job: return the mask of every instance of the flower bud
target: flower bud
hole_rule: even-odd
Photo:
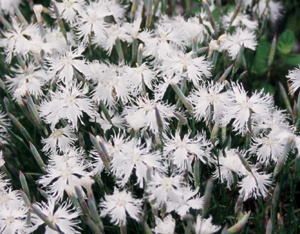
[[[211,198],[212,191],[213,185],[213,179],[211,178],[207,181],[205,189],[203,205],[202,212],[202,217],[206,217],[206,215],[208,211],[209,206]]]
[[[21,186],[23,190],[29,199],[30,201],[30,194],[28,186],[26,179],[24,175],[20,170],[19,172],[19,177],[21,184]]]
[[[270,219],[269,220],[267,224],[266,233],[267,234],[272,234],[272,223]]]
[[[33,6],[33,10],[37,19],[38,23],[41,23],[42,22],[42,18],[41,14],[43,10],[43,6],[40,4],[36,4]]]
[[[218,45],[219,45],[226,42],[227,38],[227,34],[224,34],[220,35],[217,41]]]
[[[290,112],[293,117],[293,112],[291,106],[286,92],[282,84],[280,83],[282,82],[278,82],[279,87],[280,91],[281,94],[283,99],[288,111]]]
[[[217,82],[221,82],[225,80],[230,73],[232,69],[233,65],[233,64],[229,66],[218,80]]]
[[[277,39],[276,35],[275,35],[272,41],[270,52],[268,59],[268,66],[269,68],[272,64],[274,57],[276,49],[276,45]]]
[[[29,142],[30,148],[31,151],[35,159],[42,170],[44,170],[44,169],[46,166],[41,157],[36,148],[32,143],[33,142]]]
[[[193,107],[186,97],[185,97],[183,93],[177,85],[178,84],[171,84],[172,87],[174,91],[175,91],[179,98],[182,102],[189,112],[192,117],[194,112]]]
[[[228,232],[229,234],[233,233],[236,233],[243,229],[244,227],[247,223],[250,215],[250,211],[245,215],[244,215],[242,219],[238,220],[240,221],[234,225],[230,228],[229,227]]]

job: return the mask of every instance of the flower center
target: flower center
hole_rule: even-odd
[[[138,164],[142,161],[143,157],[141,157],[141,155],[137,152],[138,153],[133,153],[131,157],[131,163],[134,164]]]
[[[218,97],[218,96],[214,94],[216,93],[208,93],[210,94],[206,95],[206,98],[208,102],[212,104],[217,102],[219,98]]]
[[[267,138],[263,143],[268,146],[272,146],[274,143],[273,139]]]
[[[153,105],[150,103],[146,103],[143,107],[143,108],[145,112],[149,112],[153,110],[155,108],[154,105]]]
[[[72,169],[68,167],[62,172],[61,171],[61,175],[63,179],[64,180],[65,180],[69,178],[70,178],[73,173]]]
[[[63,134],[63,131],[61,129],[57,129],[53,132],[51,133],[53,134],[51,134],[54,139],[61,138]]]
[[[144,67],[139,66],[135,68],[135,72],[139,75],[143,74],[145,70]]]
[[[123,199],[118,199],[116,203],[116,205],[122,207],[126,205],[127,203],[127,201]]]
[[[251,102],[246,102],[244,101],[240,104],[243,109],[247,110],[252,108],[253,106]]]
[[[64,4],[64,8],[71,8],[73,4],[73,2],[71,1],[66,1]]]
[[[8,216],[5,222],[8,226],[11,226],[14,222],[15,221],[15,217],[13,216]]]
[[[162,186],[162,188],[166,189],[167,190],[172,190],[173,188],[173,182],[170,178],[166,178],[160,181]]]
[[[56,224],[60,221],[59,220],[56,213],[55,215],[54,213],[54,215],[50,212],[48,212],[48,217],[51,222],[51,223]]]
[[[64,66],[68,66],[72,65],[73,61],[72,57],[68,56],[66,56],[66,57],[62,59],[62,63]]]
[[[67,96],[65,99],[64,103],[65,103],[70,106],[74,105],[77,101],[77,99],[72,96]]]
[[[63,34],[61,32],[57,32],[55,36],[57,38],[63,38]]]

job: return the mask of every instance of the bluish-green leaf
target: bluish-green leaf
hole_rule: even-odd
[[[260,40],[255,57],[253,66],[251,71],[259,76],[263,75],[268,69],[268,59],[270,52],[271,46],[268,42]]]
[[[277,44],[277,48],[281,53],[286,54],[290,52],[292,52],[291,51],[295,45],[296,41],[294,33],[291,30],[287,29],[279,36]]]
[[[298,66],[300,63],[300,54],[291,54],[291,56],[289,56],[285,59],[285,63],[293,66]]]

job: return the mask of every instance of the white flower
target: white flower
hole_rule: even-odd
[[[160,68],[164,71],[166,70],[171,73],[180,73],[183,77],[187,77],[187,80],[193,82],[194,86],[198,87],[200,82],[206,79],[211,77],[211,73],[212,63],[208,61],[206,61],[204,56],[193,58],[193,51],[189,52],[190,53],[185,53],[178,51],[178,52],[171,55],[167,58],[165,58],[162,64],[162,68]]]
[[[128,151],[128,149],[131,149],[135,147],[138,143],[139,142],[135,139],[126,138],[125,134],[123,133],[119,133],[119,134],[113,137],[112,138],[111,142],[107,143],[104,140],[104,144],[108,152],[112,159],[116,157],[121,158],[126,158],[126,154]]]
[[[221,227],[222,226],[213,225],[212,223],[212,219],[211,215],[208,219],[205,219],[199,215],[198,214],[197,219],[195,225],[194,224],[195,232],[197,234],[211,234],[217,232]]]
[[[70,23],[74,23],[74,22],[76,19],[77,12],[82,11],[85,5],[85,1],[83,0],[63,0],[63,2],[59,2],[55,1],[55,3],[60,14],[63,19]]]
[[[68,125],[66,126],[58,129],[54,128],[52,132],[48,138],[42,139],[42,143],[44,144],[43,151],[46,152],[50,151],[52,153],[56,151],[57,148],[57,146],[60,151],[64,151],[68,150],[70,146],[72,146],[77,138],[76,138],[72,128],[72,127]]]
[[[18,8],[22,1],[23,0],[9,0],[11,1],[4,0],[0,0],[0,8],[7,14],[9,13],[13,15],[14,13],[14,9],[12,5],[13,4]]]
[[[271,161],[277,162],[280,156],[283,152],[285,146],[286,145],[281,142],[279,137],[271,131],[269,135],[261,137],[256,137],[252,138],[253,142],[250,147],[249,152],[255,156],[257,156],[258,161],[264,164],[268,165],[272,162]]]
[[[92,175],[98,175],[96,174],[100,175],[104,168],[104,164],[100,156],[99,155],[98,151],[96,149],[92,149],[89,153],[89,157],[93,159],[93,163],[92,161],[91,163],[93,167],[93,170],[91,172]]]
[[[163,74],[162,79],[162,81],[156,84],[154,90],[155,88],[155,100],[162,100],[166,91],[170,84],[178,84],[182,79],[181,74]]]
[[[242,45],[244,45],[245,48],[248,48],[252,50],[255,50],[257,45],[256,38],[253,32],[247,29],[243,29],[239,27],[237,27],[235,32],[231,35],[227,35],[227,39],[226,40],[223,44],[222,47],[227,50],[231,58],[234,60],[237,56],[239,52]]]
[[[139,39],[143,41],[142,38],[146,36],[148,33],[148,37],[152,36],[151,35],[150,33],[146,31],[141,31],[140,33],[141,28],[140,27],[142,20],[142,19],[139,15],[134,21],[133,23],[129,23],[125,22],[124,23],[122,26],[123,30],[131,37],[131,39],[127,38],[127,43],[131,43],[135,40]],[[138,4],[141,5],[141,2]]]
[[[241,25],[243,25],[247,27],[248,29],[252,31],[258,28],[258,22],[256,21],[251,21],[249,15],[244,13],[238,13],[236,17],[232,23],[231,26],[237,27]],[[227,29],[229,25],[231,19],[232,19],[234,12],[235,11],[231,11],[228,15],[224,15],[222,19],[224,27],[225,28]]]
[[[82,159],[83,155],[83,151],[77,150],[71,148],[62,155],[55,154],[51,155],[51,158],[47,166],[46,170],[47,174],[41,177],[38,181],[38,183],[44,186],[49,188],[52,196],[56,199],[63,199],[64,191],[68,188],[74,194],[76,195],[74,185],[80,186],[80,178],[85,176],[89,176],[89,173],[84,170],[88,167],[84,163]]]
[[[71,124],[73,129],[77,129],[78,118],[80,121],[84,111],[86,113],[91,117],[95,116],[95,112],[93,108],[92,100],[86,97],[88,91],[88,87],[84,86],[81,90],[81,84],[77,85],[74,83],[69,87],[58,86],[55,93],[51,92],[51,101],[45,101],[41,104],[40,109],[40,115],[44,118],[46,123],[51,124],[51,127],[53,130],[57,122],[61,119],[67,119]]]
[[[199,191],[199,188],[192,191],[190,187],[182,187],[181,190],[181,194],[178,198],[177,200],[171,200],[167,202],[167,212],[170,212],[174,210],[177,214],[179,214],[181,218],[185,216],[189,211],[191,208],[194,209],[198,210],[202,208],[203,204],[203,197],[201,198],[197,195]]]
[[[167,202],[176,201],[180,198],[181,194],[180,186],[184,184],[183,182],[183,178],[181,175],[177,175],[170,177],[165,176],[160,174],[157,172],[152,175],[151,180],[147,185],[147,191],[149,195],[149,200],[151,201],[155,201],[156,205],[158,208],[167,203]]]
[[[224,108],[224,103],[227,97],[226,93],[225,92],[221,93],[225,85],[225,83],[219,83],[213,84],[215,83],[211,82],[206,85],[204,84],[200,86],[197,89],[192,91],[188,98],[193,105],[194,107],[195,116],[197,120],[201,120],[203,118],[207,121],[212,114],[213,114],[213,119],[216,121],[220,119],[222,112]]]
[[[18,190],[14,190],[10,187],[6,186],[7,187],[2,190],[1,185],[0,186],[0,207],[9,206],[14,206],[15,204],[24,205],[20,195],[20,193]]]
[[[106,103],[112,108],[120,99],[124,104],[131,100],[130,94],[132,93],[133,88],[128,81],[128,79],[124,77],[126,66],[119,66],[112,64],[107,65],[96,62],[94,62],[89,65],[91,78],[97,83],[97,85],[94,90],[94,92],[92,96],[93,100],[98,102],[102,101]]]
[[[6,177],[4,176],[6,175],[0,172],[0,194],[2,195],[6,193],[7,193],[7,187],[11,185],[10,184],[8,180],[3,178]]]
[[[145,46],[143,54],[146,56],[151,56],[155,57],[159,60],[162,60],[171,55],[175,53],[181,48],[185,45],[185,39],[184,35],[182,31],[175,30],[174,28],[168,28],[164,27],[161,25],[157,25],[154,37],[149,38],[145,40],[145,38],[143,38],[144,40]]]
[[[262,89],[259,93],[254,93],[251,97],[247,97],[247,94],[242,85],[232,83],[232,90],[227,91],[228,98],[225,103],[226,104],[221,121],[222,123],[226,125],[234,118],[233,124],[232,124],[235,131],[243,134],[247,132],[252,130],[247,125],[252,112],[263,116],[267,114],[267,110],[271,109],[273,106],[272,96],[268,94],[264,94]]]
[[[16,99],[21,98],[16,94],[18,94],[17,89],[25,86],[27,92],[32,95],[36,97],[41,96],[43,96],[42,86],[45,84],[46,80],[46,74],[44,70],[38,65],[35,62],[31,61],[23,68],[17,65],[17,69],[11,68],[11,69],[15,74],[14,78],[6,75],[7,85],[9,90],[13,95],[14,99]]]
[[[155,216],[155,223],[156,225],[154,229],[151,230],[156,234],[174,234],[175,228],[175,220],[173,219],[171,214],[168,214],[163,220]]]
[[[2,31],[4,38],[0,38],[0,46],[4,48],[6,56],[5,62],[10,63],[13,56],[17,55],[15,54],[20,54],[24,56],[29,52],[30,48],[30,38],[34,35],[38,35],[39,33],[38,25],[36,24],[31,24],[26,27],[23,25],[18,24],[12,17],[12,25],[13,29],[6,31]],[[11,1],[6,1],[9,2]]]
[[[90,122],[94,122],[94,121],[98,123],[103,131],[105,132],[110,129],[114,126],[120,129],[123,129],[124,127],[124,120],[121,115],[120,115],[117,113],[112,112],[114,111],[108,110],[110,118],[111,121],[109,121],[103,113],[104,112],[102,112],[94,117],[93,116],[90,120]]]
[[[130,67],[126,67],[124,77],[126,77],[127,78],[129,83],[140,93],[142,91],[142,87],[143,83],[151,90],[153,89],[152,87],[152,83],[155,78],[156,73],[154,71],[147,67],[146,63],[144,63],[139,66],[138,64],[136,68]]]
[[[98,35],[98,37],[96,36],[93,38],[92,43],[100,46],[105,50],[106,50],[108,55],[111,55],[112,50],[114,45],[115,45],[117,40],[126,41],[131,41],[131,38],[121,26],[117,24],[108,24],[106,28],[106,34],[104,35]]]
[[[189,44],[190,45],[202,43],[205,38],[209,35],[209,31],[205,28],[208,27],[212,35],[214,32],[213,28],[209,22],[209,21],[204,20],[202,19],[203,24],[201,24],[198,16],[195,17],[191,18],[190,18],[183,24],[183,28],[182,29],[186,31],[188,36],[187,40]]]
[[[37,228],[33,225],[37,221],[36,219],[32,214],[31,219],[31,221],[28,225],[27,220],[27,215],[29,211],[23,201],[18,200],[17,202],[12,202],[8,205],[4,205],[0,206],[0,233],[4,234],[21,233],[31,233]]]
[[[112,137],[111,141],[107,142],[103,140],[103,143],[109,155],[111,160],[113,160],[114,168],[118,168],[123,166],[123,162],[127,157],[128,151],[133,148],[139,143],[136,139],[132,139],[126,138],[125,134],[119,133],[119,134]],[[103,162],[95,148],[94,150],[90,151],[91,156],[94,160],[93,164],[94,170],[93,168],[92,174],[100,174],[104,167]]]
[[[79,212],[72,208],[71,207],[72,204],[67,202],[62,202],[56,210],[55,208],[55,204],[56,202],[54,198],[50,197],[47,203],[41,202],[43,203],[37,205],[41,208],[42,213],[46,216],[53,225],[57,227],[63,233],[72,233],[77,234],[81,233],[79,231],[75,229],[80,222],[80,221],[75,219],[79,217]],[[51,234],[58,233],[47,226],[46,225],[46,229],[45,234]],[[45,224],[44,223],[41,219],[39,225]]]
[[[122,187],[126,184],[132,172],[134,168],[137,179],[137,184],[139,184],[139,187],[142,188],[144,187],[144,181],[147,182],[147,171],[154,169],[160,169],[160,160],[161,160],[159,152],[150,152],[151,142],[147,142],[147,147],[143,147],[143,145],[136,145],[132,148],[133,147],[124,147],[122,151],[122,157],[118,157],[118,155],[114,156],[112,160],[112,169],[116,176],[121,179],[120,183]]]
[[[263,13],[269,17],[273,24],[274,23],[282,16],[282,13],[283,7],[279,1],[277,2],[276,2],[272,0],[267,1],[265,0],[261,0],[257,3],[259,4],[255,4],[253,11],[257,13],[260,18],[264,17],[263,16]],[[267,4],[268,1],[268,6]]]
[[[93,32],[95,36],[105,35],[106,31],[105,31],[107,24],[104,20],[104,17],[109,15],[108,11],[105,7],[101,7],[101,2],[105,2],[104,1],[100,1],[100,3],[95,2],[91,2],[90,5],[87,6],[80,11],[77,13],[79,13],[79,17],[76,23],[75,22],[75,26],[78,32],[78,37],[81,38],[83,37],[82,41],[86,44],[89,40],[89,37]]]
[[[77,59],[75,58],[82,57],[82,53],[84,52],[85,48],[83,45],[79,45],[79,47],[73,51],[72,51],[70,47],[69,51],[65,51],[65,55],[60,56],[58,59],[53,57],[48,57],[47,59],[49,62],[49,70],[48,72],[50,77],[53,78],[57,75],[58,75],[59,79],[65,83],[67,85],[68,85],[72,82],[74,74],[75,69],[84,74],[88,74],[89,71],[84,59]]]
[[[209,44],[209,49],[208,56],[211,57],[212,57],[213,52],[216,50],[220,50],[220,43],[217,42],[219,41],[212,39]]]
[[[291,83],[291,87],[290,87],[293,92],[295,92],[299,89],[300,85],[300,65],[299,68],[295,68],[294,70],[289,70],[289,74],[286,76],[292,84]]]
[[[159,112],[160,116],[162,120],[163,130],[166,130],[168,124],[167,120],[174,116],[173,112],[175,112],[175,107],[170,105],[165,104],[158,101],[152,100],[151,100],[147,97],[143,97],[145,98],[140,98],[136,101],[136,105],[130,106],[131,107],[126,107],[124,111],[125,115],[130,115],[137,112],[142,113],[145,117],[145,126],[143,127],[147,127],[155,133],[159,132],[156,116],[155,111],[155,106]]]
[[[34,34],[36,35],[32,35],[31,38],[29,45],[28,43],[28,48],[31,53],[35,57],[37,61],[41,61],[42,60],[41,55],[41,53],[44,54],[44,57],[52,55],[54,51],[55,52],[58,51],[59,47],[54,42],[50,40],[48,41],[47,39],[48,35],[45,35],[45,37],[40,34]],[[62,51],[60,50],[59,52],[61,53]]]
[[[264,197],[267,195],[268,189],[267,191],[267,186],[270,186],[272,183],[272,174],[266,174],[258,172],[257,173],[257,168],[252,167],[251,173],[248,171],[244,171],[246,172],[245,176],[239,184],[240,188],[240,195],[243,196],[244,201],[248,199],[249,197],[253,197],[256,199],[260,196]]]
[[[120,2],[116,0],[103,0],[101,1],[97,1],[98,5],[93,5],[96,7],[105,9],[107,13],[107,16],[109,16],[113,17],[114,21],[119,24],[120,24],[124,21],[125,17],[124,13],[125,14],[127,6],[123,4],[120,4]]]
[[[164,155],[169,155],[170,159],[173,163],[175,165],[180,169],[183,173],[187,168],[190,172],[192,169],[191,165],[194,158],[194,155],[198,158],[204,163],[207,164],[206,160],[210,160],[210,152],[211,143],[205,140],[204,136],[199,134],[193,139],[189,139],[190,133],[184,135],[182,139],[181,138],[179,132],[176,132],[174,137],[173,135],[171,139],[167,138],[165,142]]]
[[[133,130],[137,132],[138,131],[146,125],[146,121],[145,114],[141,112],[133,112],[135,113],[130,113],[125,116],[125,119],[126,121]]]
[[[63,34],[60,30],[59,26],[57,26],[53,28],[45,28],[46,33],[45,37],[48,44],[54,45],[52,49],[53,52],[56,52],[60,54],[63,54],[64,51],[69,51],[70,45],[73,47],[77,47],[77,43],[75,41],[75,37],[76,37],[73,31],[69,32],[66,32],[67,39],[70,44],[68,45],[66,40]]]
[[[279,110],[276,108],[271,108],[273,109],[266,110],[266,114],[264,115],[253,113],[253,118],[252,120],[254,128],[253,134],[257,135],[260,133],[264,133],[268,134],[270,129],[271,131],[272,129],[272,134],[277,136],[278,137],[280,136],[280,132],[288,131],[291,132],[293,127],[289,125],[288,118],[289,118],[287,114],[283,110]]]
[[[142,201],[138,199],[133,198],[130,192],[128,192],[124,190],[120,192],[118,189],[114,188],[114,192],[113,195],[106,195],[103,201],[100,202],[100,206],[101,208],[100,213],[100,217],[104,217],[108,215],[111,217],[113,223],[119,226],[127,225],[126,224],[126,218],[127,214],[133,219],[137,221],[139,221],[139,216],[141,212],[141,209]]]
[[[215,162],[217,167],[213,174],[214,179],[215,178],[219,178],[223,184],[226,180],[227,182],[227,188],[229,188],[230,189],[235,179],[234,177],[234,173],[237,173],[238,176],[241,176],[245,174],[245,168],[236,152],[237,151],[236,149],[232,149],[228,150],[229,149],[225,148],[225,154],[224,156],[221,150],[218,157],[218,161]],[[243,155],[243,152],[240,153]]]

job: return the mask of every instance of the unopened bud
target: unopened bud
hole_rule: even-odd
[[[46,167],[45,164],[42,159],[36,148],[32,143],[33,142],[29,142],[30,148],[31,151],[34,157],[38,164],[41,168],[42,169],[44,169]]]
[[[89,176],[83,176],[85,177],[81,177],[80,182],[80,184],[84,187],[89,191],[91,191],[92,184],[94,184],[94,180]]]
[[[233,65],[233,64],[229,66],[218,80],[217,82],[221,82],[225,80],[230,73],[232,69]]]
[[[233,233],[236,233],[243,229],[244,227],[247,223],[250,215],[250,211],[245,215],[244,215],[242,219],[237,223],[230,228],[229,227],[228,232],[229,234]]]
[[[159,111],[155,105],[155,112],[156,120],[159,132],[162,133],[163,129],[163,124]]]
[[[267,224],[266,233],[267,234],[272,234],[272,222],[270,219]]]
[[[272,202],[272,206],[275,207],[276,207],[279,199],[280,192],[280,188],[278,182],[274,190]]]
[[[142,63],[142,57],[143,49],[143,45],[141,42],[138,47],[137,58],[137,64],[140,66]]]
[[[222,43],[226,42],[227,38],[227,34],[223,34],[220,36],[219,37],[217,41],[218,45],[222,44]]]
[[[37,4],[33,6],[33,10],[37,19],[38,23],[41,23],[42,22],[42,18],[41,14],[43,10],[43,6],[41,4]]]
[[[208,58],[209,57],[211,57],[213,53],[214,50],[218,50],[219,49],[219,45],[217,41],[218,40],[211,40],[209,46]]]
[[[178,84],[171,84],[172,87],[174,91],[175,91],[179,98],[182,102],[189,112],[192,117],[194,112],[193,107],[186,97],[181,90],[177,85]]]
[[[211,178],[207,181],[205,189],[203,205],[202,212],[202,216],[205,217],[206,217],[206,215],[208,211],[209,206],[211,198],[212,191],[213,185],[213,179]]]

